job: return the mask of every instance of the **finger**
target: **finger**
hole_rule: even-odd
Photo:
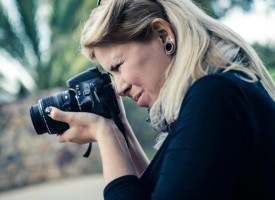
[[[57,108],[53,107],[49,107],[45,109],[48,114],[51,118],[55,120],[64,122],[68,123],[70,121],[72,113],[63,111]],[[49,111],[50,109],[50,113]]]
[[[64,134],[57,135],[58,142],[61,143],[69,142],[66,138],[66,134],[62,133]]]
[[[64,143],[65,141],[61,135],[57,135],[58,139],[59,144],[60,143]]]
[[[86,136],[82,134],[78,134],[81,133],[83,133],[83,131],[80,131],[80,129],[73,127],[71,127],[71,128],[65,131],[64,133],[57,135],[58,141],[59,143],[74,142],[72,143],[83,144],[90,143],[96,141],[92,139],[86,134]]]
[[[57,135],[58,141],[59,143],[72,142],[73,142],[71,138],[71,136],[72,138],[74,134],[72,130],[71,129],[73,128],[71,128],[67,130],[61,134],[59,134]]]

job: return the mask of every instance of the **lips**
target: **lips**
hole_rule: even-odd
[[[133,100],[137,102],[140,97],[142,94],[142,92],[140,92],[134,96],[133,99]]]
[[[141,97],[143,93],[142,91],[140,92],[133,97],[133,99],[136,103],[137,101],[138,106],[142,106],[140,105],[142,104]]]

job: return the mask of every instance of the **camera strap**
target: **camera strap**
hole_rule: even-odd
[[[88,149],[86,151],[83,155],[83,157],[88,158],[91,152],[92,148],[92,143],[89,143]]]
[[[126,135],[125,129],[123,124],[119,117],[112,112],[111,115],[112,113],[112,117],[114,122],[118,128],[121,132],[125,139],[125,140],[128,148],[129,146],[129,144],[128,139]]]

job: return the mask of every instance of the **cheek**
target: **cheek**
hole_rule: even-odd
[[[140,84],[140,80],[142,77],[143,76],[142,69],[139,69],[141,68],[134,66],[136,67],[132,66],[128,65],[129,66],[125,66],[121,71],[121,76],[124,81],[132,85],[138,85]]]

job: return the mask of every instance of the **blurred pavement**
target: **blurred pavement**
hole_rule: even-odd
[[[0,200],[30,200],[34,199],[45,200],[78,200],[76,199],[83,200],[103,200],[103,195],[104,183],[102,175],[92,175],[88,176],[82,177],[77,177],[63,180],[53,181],[26,187],[5,192],[0,192]]]

